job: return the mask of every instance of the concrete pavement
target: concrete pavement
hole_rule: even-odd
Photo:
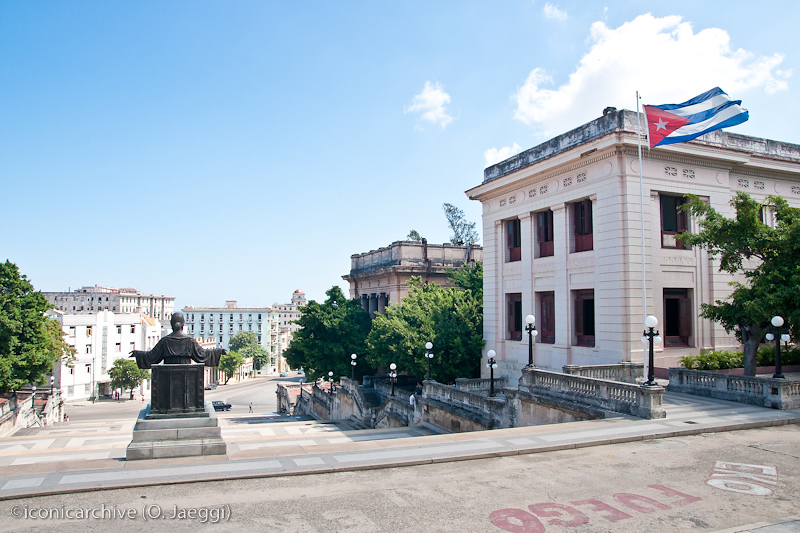
[[[227,457],[183,458],[125,462],[123,458],[134,420],[115,420],[113,424],[85,423],[69,427],[55,426],[45,435],[27,435],[0,439],[0,500],[24,497],[126,487],[279,476],[381,468],[535,453],[679,436],[800,423],[800,411],[782,411],[668,392],[664,397],[667,419],[645,420],[624,416],[580,422],[467,433],[437,434],[434,428],[425,426],[379,430],[353,431],[344,423],[329,423],[271,415],[222,416],[223,436],[228,444]]]

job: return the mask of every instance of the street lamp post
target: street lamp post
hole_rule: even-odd
[[[37,388],[35,384],[34,383],[31,387],[32,395],[32,401],[36,402],[35,401],[35,395]]]
[[[642,385],[647,386],[653,386],[657,385],[654,374],[654,344],[660,344],[662,340],[659,333],[653,329],[658,325],[658,320],[654,315],[650,315],[645,318],[645,329],[641,339],[642,343],[649,346],[648,369],[648,380]]]
[[[354,376],[355,368],[357,364],[356,360],[358,356],[354,353],[349,357],[351,357],[351,361],[350,363],[352,367],[351,372],[351,380],[355,380]]]
[[[434,356],[432,352],[433,344],[432,342],[427,342],[425,346],[426,350],[425,356],[427,360],[428,373],[427,374],[427,380],[431,381],[431,361]]]
[[[535,327],[535,317],[532,315],[527,315],[525,320],[526,320],[527,325],[524,329],[528,332],[529,338],[529,359],[528,363],[527,368],[531,368],[534,367],[533,356],[533,346],[534,338],[539,334]]]
[[[771,332],[766,335],[767,340],[776,340],[775,365],[775,373],[772,378],[784,379],[785,377],[782,373],[782,366],[780,350],[780,341],[788,342],[790,339],[789,333],[784,333],[781,329],[784,324],[784,319],[780,316],[775,316],[770,320],[776,334],[771,333]]]
[[[55,377],[51,375],[50,378],[50,394],[52,398],[53,393]]]
[[[329,385],[330,383],[329,389],[329,393],[332,393],[334,388],[333,379],[333,371],[329,371],[328,373],[329,379]]]
[[[396,371],[397,366],[395,363],[391,363],[390,366],[390,371],[389,375],[391,382],[392,386],[391,391],[391,396],[394,396],[395,390],[395,385],[397,376],[397,372]]]
[[[494,350],[489,350],[487,353],[488,361],[486,367],[490,369],[490,390],[489,397],[495,397],[494,381],[493,372],[496,367],[497,369],[496,359],[495,361],[496,353]]]

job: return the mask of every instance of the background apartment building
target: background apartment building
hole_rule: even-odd
[[[254,373],[258,375],[266,375],[278,372],[279,340],[279,319],[277,310],[270,307],[238,307],[236,300],[228,300],[223,308],[187,306],[182,309],[185,319],[185,333],[200,340],[214,336],[217,340],[217,346],[228,349],[231,337],[243,331],[253,332],[256,336],[260,345],[267,350],[270,358],[270,363]]]
[[[141,313],[160,321],[170,331],[169,324],[170,318],[174,311],[175,296],[144,294],[133,288],[119,288],[101,287],[96,285],[83,287],[74,291],[60,292],[43,292],[48,301],[60,311],[71,314],[96,314],[102,311],[110,311],[114,313]]]
[[[641,196],[637,143],[637,113],[609,108],[600,118],[486,169],[482,184],[466,192],[469,198],[483,203],[484,277],[484,326],[485,350],[494,349],[499,357],[499,373],[515,381],[528,360],[528,336],[524,329],[526,315],[535,315],[538,334],[534,350],[536,365],[556,369],[566,364],[601,364],[644,361],[642,338],[644,312],[657,316],[664,345],[657,347],[655,369],[677,366],[679,357],[697,353],[702,349],[738,349],[739,343],[719,325],[699,317],[701,305],[728,297],[732,275],[719,273],[718,264],[702,249],[684,247],[674,236],[694,226],[679,209],[685,194],[699,195],[725,216],[733,216],[730,199],[740,190],[761,201],[768,195],[781,196],[793,206],[800,206],[800,146],[718,131],[688,142],[648,150],[646,140],[642,156],[643,192]],[[643,304],[643,256],[646,285]],[[772,224],[769,213],[764,213],[764,223]]]
[[[56,363],[53,368],[54,386],[60,390],[64,401],[84,400],[112,394],[108,370],[118,358],[127,358],[132,350],[151,350],[160,339],[162,332],[160,323],[155,319],[146,315],[137,313],[119,313],[103,310],[95,314],[72,314],[57,310],[50,310],[48,315],[59,322],[65,334],[65,341],[76,350],[76,359],[71,366]],[[149,390],[149,380],[142,384],[140,391]]]

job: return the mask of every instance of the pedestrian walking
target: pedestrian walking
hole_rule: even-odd
[[[253,406],[252,401],[249,405],[249,412],[252,413],[253,413]]]
[[[409,398],[409,401],[410,407],[414,408],[415,406],[415,394],[412,393]]]

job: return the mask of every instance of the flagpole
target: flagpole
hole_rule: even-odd
[[[645,242],[644,219],[644,210],[643,206],[644,202],[643,187],[642,153],[641,138],[640,109],[639,103],[640,97],[637,89],[636,94],[637,130],[639,173],[640,197],[641,236],[641,253],[642,275],[642,325],[644,325],[644,321],[647,315],[646,308],[646,280],[645,257]],[[648,363],[647,358],[643,356],[643,361],[645,366],[644,371],[644,375],[649,375],[646,367]]]

